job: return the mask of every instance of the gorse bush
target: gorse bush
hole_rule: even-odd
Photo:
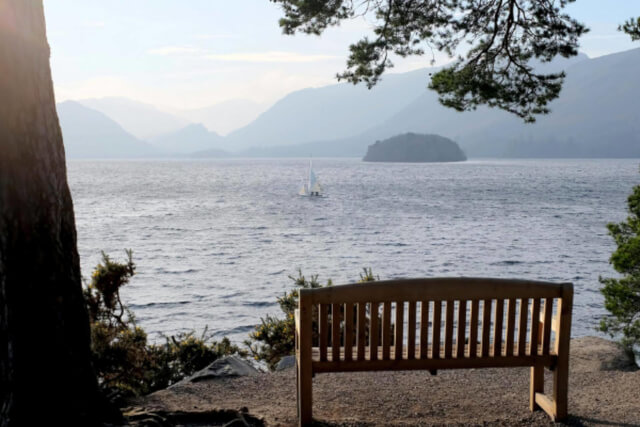
[[[276,300],[284,314],[284,319],[269,315],[261,319],[261,323],[255,327],[254,331],[250,333],[249,338],[245,343],[255,360],[266,362],[270,369],[274,369],[276,364],[282,357],[293,354],[295,350],[295,325],[294,312],[298,305],[298,289],[317,288],[323,286],[318,281],[318,275],[311,276],[308,280],[299,269],[297,277],[288,276],[294,283],[295,288]],[[332,283],[330,279],[324,286],[331,286]]]
[[[95,268],[91,276],[91,281],[84,290],[84,296],[90,319],[93,363],[98,375],[101,387],[111,395],[118,394],[122,395],[135,394],[146,391],[145,386],[148,382],[145,377],[151,362],[146,351],[147,339],[146,333],[136,325],[134,316],[120,300],[119,289],[126,284],[135,273],[135,265],[132,260],[132,255],[129,250],[127,263],[114,262],[103,252],[102,261]]]
[[[103,252],[102,261],[96,266],[84,291],[85,300],[90,319],[92,344],[91,348],[93,363],[102,389],[115,403],[121,403],[122,398],[149,393],[164,388],[201,369],[222,356],[237,353],[247,355],[225,337],[221,342],[209,341],[206,336],[206,329],[200,337],[195,336],[194,332],[184,333],[165,338],[165,342],[161,344],[149,344],[144,330],[136,324],[134,315],[121,300],[120,289],[129,282],[135,273],[135,265],[132,260],[132,252],[127,250],[127,260],[124,264],[113,261]]]
[[[284,357],[295,353],[295,322],[294,313],[298,306],[299,289],[316,288],[333,285],[330,278],[324,286],[318,280],[318,275],[314,275],[307,279],[299,269],[297,277],[288,276],[294,283],[294,288],[276,300],[285,317],[278,317],[269,315],[261,319],[261,323],[250,333],[249,338],[245,343],[255,360],[266,362],[270,369],[274,369],[279,360]],[[360,275],[359,283],[374,281],[377,279],[372,273],[371,269],[364,269]],[[313,328],[315,340],[317,334],[317,326],[314,320]],[[317,318],[317,314],[312,317]]]
[[[625,222],[608,224],[609,234],[614,238],[617,248],[612,254],[610,262],[616,271],[621,274],[622,278],[599,278],[604,286],[601,291],[605,298],[605,307],[611,314],[601,321],[600,329],[614,336],[622,336],[622,344],[631,356],[634,348],[640,347],[640,185],[634,187],[632,193],[628,198],[628,209],[629,215]]]
[[[114,261],[103,252],[101,262],[96,266],[83,292],[90,319],[92,344],[91,348],[93,363],[102,389],[116,404],[123,404],[125,398],[149,393],[167,387],[203,368],[224,355],[237,354],[244,356],[250,354],[257,360],[264,361],[272,370],[281,358],[295,353],[295,327],[294,312],[298,306],[298,291],[302,288],[315,288],[332,285],[331,279],[321,285],[316,274],[307,279],[300,270],[297,277],[289,276],[295,287],[277,300],[284,317],[266,316],[250,335],[250,339],[245,342],[248,351],[233,345],[226,336],[219,343],[206,337],[207,329],[198,337],[194,332],[182,333],[164,338],[164,342],[157,344],[149,343],[146,332],[136,324],[135,316],[121,300],[120,291],[136,273],[131,251],[127,251],[127,260],[123,263]],[[376,281],[370,269],[363,269],[359,282]],[[317,339],[317,325],[314,323],[314,334]]]

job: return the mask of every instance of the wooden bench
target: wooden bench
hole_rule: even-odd
[[[553,283],[518,280],[471,278],[430,278],[371,282],[300,290],[296,322],[297,391],[299,424],[306,425],[312,421],[312,378],[315,373],[394,370],[429,370],[433,373],[441,369],[531,366],[530,410],[541,408],[557,422],[567,417],[568,369],[573,287],[570,283]],[[544,394],[544,367],[553,370],[553,397]]]

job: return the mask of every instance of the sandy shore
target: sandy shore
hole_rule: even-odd
[[[322,374],[314,377],[314,419],[321,425],[348,426],[429,426],[433,425],[530,426],[554,425],[543,411],[531,413],[528,408],[529,368],[442,371],[434,377],[427,372],[389,372]],[[571,340],[569,425],[582,426],[640,426],[640,371],[634,370],[616,344],[593,336]],[[201,413],[222,409],[235,409],[246,408],[251,415],[261,419],[269,426],[287,426],[296,424],[296,390],[294,369],[276,373],[180,385],[142,398],[136,402],[137,410]],[[548,390],[551,385],[551,374],[547,372],[545,384]],[[196,425],[221,425],[200,421]]]

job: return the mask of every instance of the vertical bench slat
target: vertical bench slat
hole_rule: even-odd
[[[540,298],[534,298],[533,303],[531,317],[530,337],[529,354],[534,355],[538,354],[539,333]]]
[[[444,358],[451,358],[452,354],[453,337],[454,315],[454,310],[455,302],[452,300],[446,300],[445,323],[445,337]]]
[[[476,358],[477,356],[478,325],[479,307],[479,300],[471,300],[470,317],[470,322],[469,345],[469,357]]]
[[[320,304],[319,309],[319,343],[320,361],[327,361],[327,350],[329,330],[328,317],[328,304]]]
[[[391,323],[391,302],[384,302],[383,305],[382,331],[382,360],[389,360],[390,349],[391,345],[390,339]]]
[[[526,343],[527,321],[528,317],[528,307],[529,303],[527,298],[520,299],[519,310],[518,335],[518,356],[522,356],[525,355]]]
[[[378,358],[379,329],[378,324],[379,312],[378,314],[379,306],[379,302],[372,302],[370,305],[370,321],[369,344],[369,360],[377,360]]]
[[[507,312],[506,340],[506,356],[514,356],[514,344],[515,322],[515,313],[516,299],[510,299],[506,301],[508,305]]]
[[[428,336],[429,314],[429,302],[423,300],[420,304],[420,358],[424,359],[428,358]]]
[[[395,360],[402,360],[403,356],[403,338],[404,316],[404,301],[397,301],[395,308],[395,331],[394,336],[395,342]]]
[[[341,339],[341,304],[333,303],[332,306],[332,341],[331,339],[332,347],[332,361],[340,361]]]
[[[344,360],[349,361],[353,360],[353,337],[354,315],[354,305],[351,303],[347,303],[345,306],[345,319],[344,323],[345,327],[344,340]]]
[[[498,357],[502,355],[502,336],[503,330],[504,308],[504,299],[497,299],[496,304],[494,325],[493,357]]]
[[[465,355],[465,346],[466,324],[466,313],[467,301],[460,300],[458,306],[457,336],[456,341],[456,358],[463,358]]]
[[[407,344],[407,358],[410,360],[415,358],[416,331],[416,301],[410,301],[408,307],[408,317]]]
[[[543,340],[543,344],[542,355],[549,355],[550,345],[551,330],[552,322],[553,298],[545,298],[544,309],[544,319]]]
[[[433,309],[432,328],[432,352],[431,357],[434,359],[440,359],[440,343],[441,321],[441,315],[442,301],[434,301]]]
[[[361,361],[365,359],[366,333],[366,308],[367,304],[361,302],[357,304],[357,360]]]
[[[492,300],[486,298],[483,302],[483,311],[481,343],[481,356],[485,357],[489,356],[490,344],[490,326],[492,306]]]

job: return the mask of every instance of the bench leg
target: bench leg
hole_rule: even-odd
[[[312,373],[310,367],[310,363],[301,363],[298,359],[297,368],[298,416],[299,422],[299,426],[306,426],[311,424],[312,420]]]
[[[544,393],[544,365],[537,365],[532,367],[531,368],[530,395],[530,410],[534,411],[541,408],[536,404],[536,393]]]
[[[553,374],[553,396],[555,407],[554,421],[558,422],[563,421],[567,418],[568,412],[568,361],[560,361]]]

